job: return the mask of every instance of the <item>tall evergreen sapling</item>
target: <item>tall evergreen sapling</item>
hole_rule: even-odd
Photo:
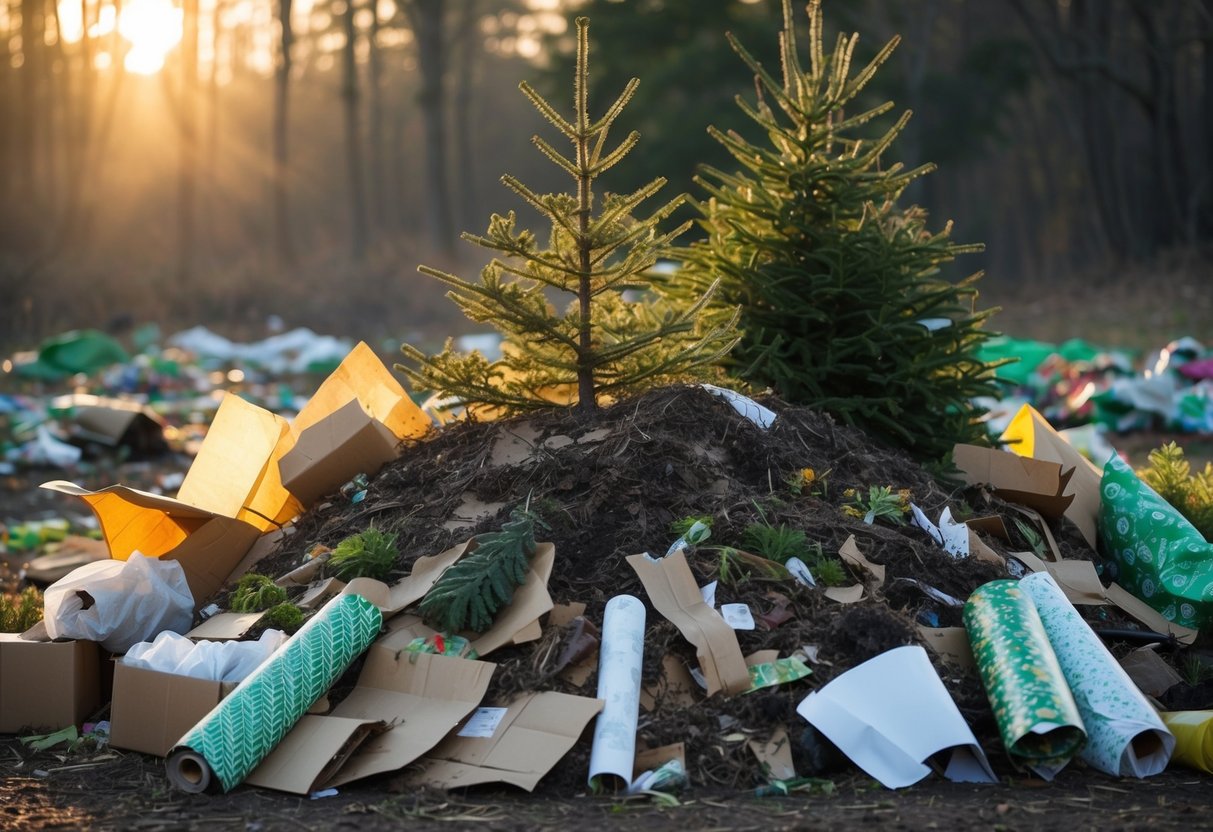
[[[696,323],[714,287],[709,281],[696,296],[675,307],[654,293],[639,302],[624,299],[624,290],[655,290],[645,275],[689,223],[663,234],[656,229],[685,199],[680,195],[645,219],[633,219],[632,212],[666,183],[660,178],[629,194],[605,193],[598,205],[593,185],[600,174],[617,164],[639,141],[633,131],[613,150],[604,153],[608,131],[638,87],[634,78],[600,119],[591,122],[587,104],[588,20],[578,18],[574,120],[567,120],[525,82],[519,88],[573,146],[571,159],[537,136],[532,140],[538,149],[576,182],[575,194],[536,194],[511,175],[501,181],[550,221],[548,247],[540,248],[535,233],[515,230],[516,214],[492,215],[486,236],[463,234],[464,238],[500,254],[482,270],[478,284],[424,265],[419,270],[450,285],[449,296],[471,320],[490,324],[503,334],[503,358],[491,363],[478,353],[455,353],[449,340],[442,354],[428,357],[410,344],[401,346],[409,364],[398,365],[415,387],[460,399],[474,413],[518,412],[575,402],[582,411],[596,410],[599,397],[619,395],[711,373],[708,367],[734,344],[734,319],[724,313],[706,330]],[[545,290],[574,295],[565,314],[558,315],[545,297]]]
[[[926,229],[926,215],[919,207],[898,208],[897,201],[908,182],[934,169],[930,164],[906,171],[900,164],[882,166],[882,158],[910,117],[907,111],[886,131],[864,139],[859,130],[892,108],[892,102],[850,114],[845,112],[898,44],[895,37],[854,78],[849,78],[857,36],[839,37],[832,55],[824,55],[820,2],[810,2],[809,70],[800,66],[790,0],[783,1],[782,81],[776,79],[733,38],[730,43],[756,76],[758,96],[755,106],[738,97],[738,105],[763,133],[766,143],[752,143],[736,133],[710,130],[741,166],[734,174],[706,167],[696,181],[710,197],[697,205],[708,238],[676,253],[685,263],[671,287],[693,295],[719,280],[707,312],[722,316],[739,305],[743,338],[727,360],[730,371],[754,384],[769,385],[791,402],[816,406],[924,459],[942,460],[956,441],[978,442],[985,436],[969,403],[974,396],[998,393],[990,368],[975,358],[976,349],[989,335],[981,329],[991,311],[975,312],[977,274],[955,284],[938,276],[940,265],[981,247],[950,242],[951,224],[934,234]]]

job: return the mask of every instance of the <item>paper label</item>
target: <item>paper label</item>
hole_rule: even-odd
[[[721,605],[721,613],[726,623],[734,630],[755,630],[755,623],[749,608],[745,603],[735,603]]]
[[[470,717],[462,729],[456,735],[462,737],[491,738],[504,717],[508,709],[503,707],[479,707]]]
[[[700,588],[700,593],[704,603],[710,607],[715,608],[716,604],[716,590],[718,585],[718,581],[713,581],[708,584]]]

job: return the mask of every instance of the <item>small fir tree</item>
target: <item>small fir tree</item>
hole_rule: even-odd
[[[906,111],[890,129],[869,139],[860,138],[861,128],[893,107],[891,102],[850,115],[844,113],[896,47],[895,37],[853,78],[848,77],[858,36],[839,37],[833,54],[824,54],[820,1],[810,2],[809,69],[800,66],[790,0],[783,0],[784,28],[780,36],[783,81],[777,80],[732,37],[730,43],[756,76],[757,102],[753,106],[738,96],[738,105],[764,133],[767,143],[753,143],[734,132],[710,131],[741,165],[735,174],[705,167],[696,181],[710,197],[696,204],[708,237],[677,253],[684,263],[670,289],[692,295],[719,282],[707,313],[719,315],[739,305],[743,337],[726,362],[730,372],[756,385],[772,387],[788,401],[818,407],[924,459],[943,460],[957,441],[983,441],[984,433],[969,402],[974,396],[998,394],[990,368],[975,358],[976,347],[989,336],[981,327],[992,311],[974,311],[976,274],[956,284],[938,277],[940,265],[982,246],[952,243],[950,223],[935,234],[927,230],[925,213],[917,207],[898,208],[897,199],[910,181],[934,169],[930,164],[906,171],[900,164],[883,167],[880,160],[911,116]]]
[[[624,298],[624,291],[655,290],[646,274],[689,223],[662,234],[657,228],[685,199],[679,196],[643,220],[631,214],[666,183],[660,178],[629,194],[604,194],[599,204],[593,187],[600,174],[617,164],[638,142],[638,133],[630,133],[616,149],[604,153],[609,129],[633,95],[639,82],[634,78],[600,119],[591,122],[587,102],[588,20],[578,18],[573,120],[568,120],[524,82],[519,87],[541,113],[573,144],[571,159],[537,136],[532,139],[537,148],[576,182],[575,194],[536,194],[511,175],[501,180],[552,224],[546,249],[540,247],[535,233],[515,230],[516,214],[492,215],[486,236],[464,234],[463,238],[498,253],[475,283],[424,265],[419,270],[450,285],[448,295],[471,320],[492,325],[503,335],[503,358],[491,363],[478,353],[455,353],[449,340],[442,354],[427,356],[411,345],[401,347],[410,364],[398,365],[415,387],[454,398],[483,411],[511,413],[576,402],[580,410],[595,410],[599,396],[613,396],[710,374],[710,368],[735,342],[735,318],[724,315],[708,328],[696,324],[714,288],[710,283],[696,296],[674,306],[655,293],[638,302]],[[564,315],[558,316],[544,292],[566,293],[575,296]]]

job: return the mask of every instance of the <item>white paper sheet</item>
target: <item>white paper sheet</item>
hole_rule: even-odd
[[[926,532],[934,539],[937,544],[944,545],[944,539],[940,530],[927,516],[919,507],[912,503],[910,504],[912,519],[914,524]]]
[[[768,408],[737,392],[709,384],[699,385],[713,394],[720,396],[730,403],[737,412],[762,429],[768,429],[776,418],[776,414]]]
[[[756,625],[749,607],[743,603],[722,604],[720,611],[726,623],[734,630],[754,630]]]
[[[1174,749],[1175,740],[1144,696],[1094,632],[1084,621],[1049,573],[1039,572],[1024,577],[1018,584],[1035,604],[1050,642],[1076,702],[1089,738],[1079,757],[1096,769],[1115,776],[1147,777],[1163,771]]]
[[[943,775],[959,782],[998,782],[981,748],[931,664],[925,649],[916,645],[892,649],[842,674],[800,703],[797,712],[838,746],[854,763],[888,788],[901,788],[920,781],[933,770],[925,762],[941,752],[949,752]]]
[[[462,737],[485,738],[491,738],[509,709],[502,707],[479,707],[468,719],[462,729],[458,731],[457,736]]]
[[[790,557],[785,563],[785,567],[794,579],[805,586],[816,587],[816,581],[809,568],[802,560],[796,557]]]
[[[627,789],[632,779],[640,696],[645,624],[645,608],[642,602],[630,595],[619,595],[607,602],[604,614],[600,649],[597,698],[604,700],[605,705],[595,724],[591,753],[588,782],[590,786],[622,791]]]

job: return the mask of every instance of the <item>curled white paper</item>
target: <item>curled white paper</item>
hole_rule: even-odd
[[[597,697],[606,703],[596,720],[591,751],[588,782],[591,787],[625,791],[632,781],[639,707],[646,612],[642,602],[630,595],[621,595],[610,599],[605,608],[599,652],[599,667]]]

